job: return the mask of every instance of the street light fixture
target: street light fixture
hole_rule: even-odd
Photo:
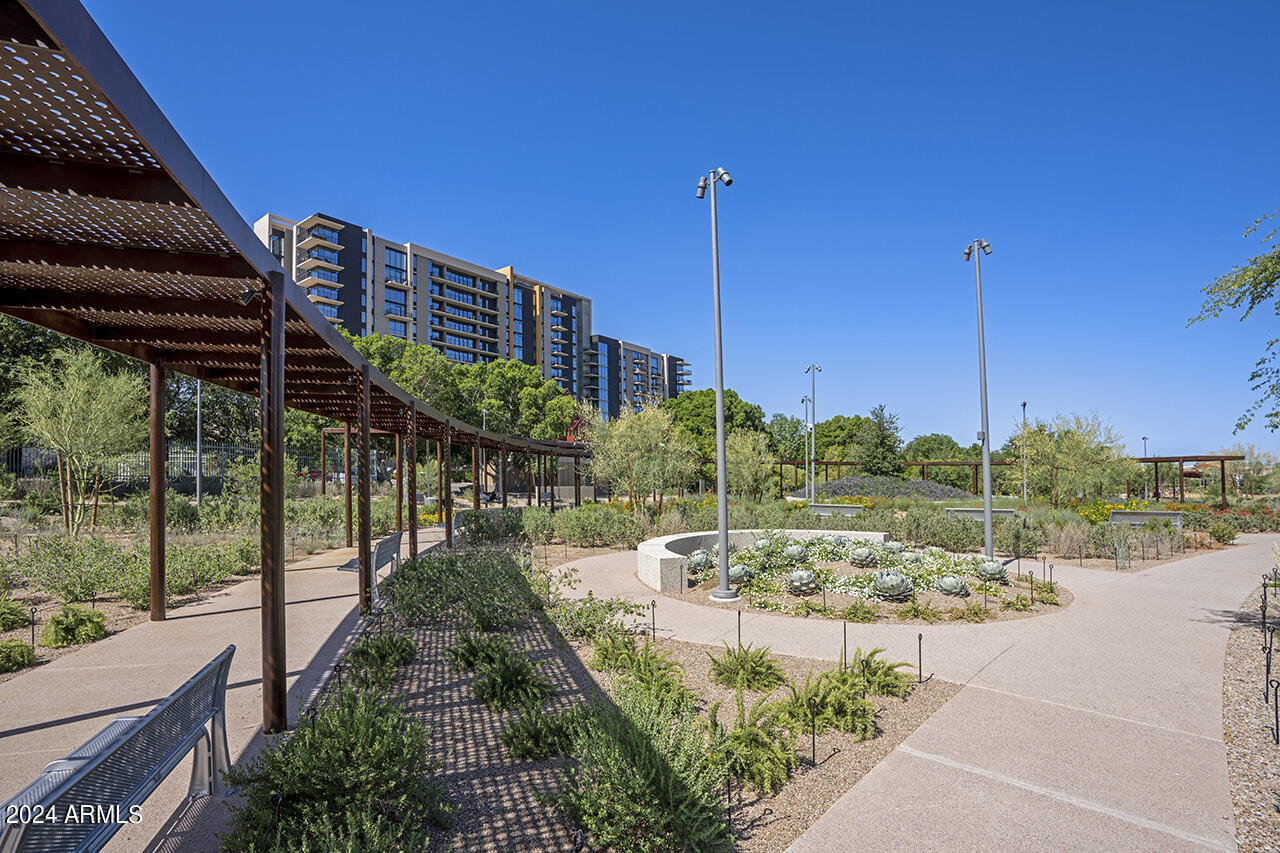
[[[811,407],[812,439],[810,461],[812,468],[810,479],[810,502],[816,502],[816,426],[817,422],[816,413],[816,375],[822,371],[821,366],[814,364],[809,364],[804,371],[811,376],[811,393],[810,397]]]
[[[717,477],[719,586],[711,594],[711,599],[719,601],[736,601],[740,597],[729,585],[728,562],[728,534],[724,394],[718,248],[718,229],[716,199],[717,184],[722,183],[727,187],[733,183],[728,172],[722,168],[717,168],[700,178],[697,187],[697,198],[703,199],[709,187],[710,193],[713,281],[713,315],[714,323]]]
[[[809,405],[812,399],[807,395],[801,398],[805,408],[804,425],[804,461],[806,482],[805,483],[805,495],[808,499],[810,491],[809,470],[810,448],[811,433],[809,415]]]
[[[988,559],[993,558],[992,507],[990,449],[985,362],[985,348],[980,267],[981,254],[989,255],[991,251],[990,244],[984,239],[976,239],[964,249],[963,256],[965,261],[974,260],[975,266],[977,309],[981,418],[981,430],[979,437],[981,442],[983,477],[984,548]]]

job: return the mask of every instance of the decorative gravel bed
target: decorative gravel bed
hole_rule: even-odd
[[[1236,837],[1242,851],[1280,851],[1280,813],[1275,799],[1280,795],[1280,749],[1269,730],[1275,719],[1273,706],[1263,701],[1265,657],[1262,651],[1262,629],[1259,608],[1261,590],[1259,586],[1245,599],[1235,617],[1237,623],[1228,640],[1224,666],[1223,691],[1223,724],[1236,826]],[[1280,677],[1280,647],[1273,662],[1273,677]],[[1280,607],[1280,600],[1269,598],[1269,613],[1274,614]],[[1267,622],[1274,627],[1277,623],[1272,616]]]

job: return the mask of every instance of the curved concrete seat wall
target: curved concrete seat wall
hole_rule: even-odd
[[[679,592],[684,576],[684,563],[689,554],[700,548],[712,548],[718,541],[718,531],[703,531],[658,537],[643,541],[637,547],[637,575],[642,582],[654,589],[663,592]],[[767,531],[757,529],[729,530],[728,537],[731,549],[742,549],[753,547],[756,541],[767,533],[781,533],[791,539],[801,540],[824,536],[843,536],[850,539],[883,543],[888,541],[888,534],[868,531],[806,530]]]

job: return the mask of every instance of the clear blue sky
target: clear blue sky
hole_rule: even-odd
[[[966,241],[985,236],[995,251],[983,264],[992,432],[997,445],[1009,434],[1025,398],[1031,416],[1098,410],[1137,452],[1146,433],[1153,453],[1205,453],[1240,439],[1280,453],[1280,440],[1256,426],[1233,438],[1234,419],[1251,402],[1247,373],[1277,324],[1274,316],[1187,326],[1206,282],[1261,250],[1241,232],[1255,217],[1280,207],[1280,117],[1271,106],[1280,7],[1267,2],[912,3],[464,3],[230,2],[197,5],[158,0],[88,0],[89,10],[238,209],[251,221],[267,211],[298,217],[320,209],[488,266],[506,266],[593,297],[595,331],[682,355],[694,364],[695,388],[711,385],[712,357],[708,205],[693,196],[699,173],[724,165],[736,181],[719,195],[727,384],[767,410],[799,414],[809,361],[820,362],[819,415],[864,412],[879,402],[898,414],[906,437],[939,430],[969,444],[979,426],[973,272],[960,258]]]

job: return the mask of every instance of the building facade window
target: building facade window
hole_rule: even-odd
[[[402,291],[391,289],[387,289],[384,294],[384,313],[391,315],[407,316],[406,294]]]
[[[407,336],[406,322],[398,320],[390,320],[388,323],[388,328],[389,334],[403,338]]]
[[[385,280],[404,284],[407,280],[407,257],[404,252],[390,247],[385,247],[384,256]]]
[[[314,303],[323,317],[337,319],[338,317],[338,307],[327,303]]]

